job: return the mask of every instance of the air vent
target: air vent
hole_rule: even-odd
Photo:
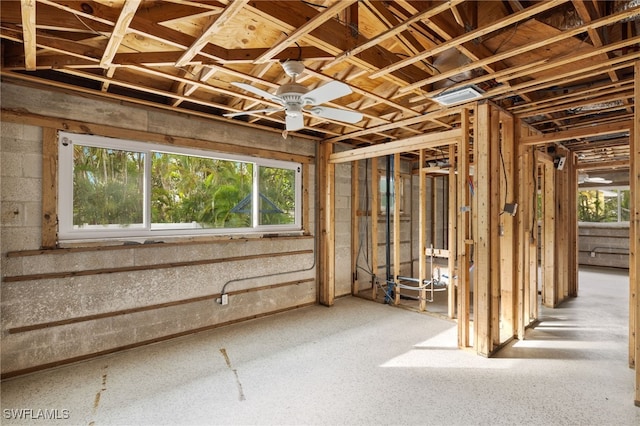
[[[442,93],[432,98],[435,101],[441,104],[447,106],[460,103],[465,102],[482,97],[482,92],[478,89],[474,87],[469,86],[456,90]]]

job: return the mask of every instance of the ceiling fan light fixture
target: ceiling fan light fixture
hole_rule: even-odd
[[[476,99],[481,98],[484,92],[474,86],[467,86],[465,87],[451,91],[443,92],[433,97],[432,100],[433,100],[444,106],[448,106],[456,104],[470,101]]]

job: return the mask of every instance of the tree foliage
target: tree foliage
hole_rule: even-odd
[[[159,152],[154,152],[151,159],[151,223],[181,226],[195,223],[200,227],[235,228],[252,226],[252,195],[255,165],[251,163]],[[74,226],[115,224],[124,225],[143,223],[144,207],[144,154],[140,153],[75,145],[74,165]],[[260,208],[259,223],[265,225],[294,223],[295,199],[295,171],[287,169],[259,166],[259,175]],[[242,207],[245,201],[249,203],[247,207]]]

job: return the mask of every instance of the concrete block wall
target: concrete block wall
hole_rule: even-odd
[[[0,141],[1,235],[0,303],[1,373],[6,377],[249,319],[271,314],[317,302],[314,229],[315,167],[310,165],[309,212],[311,226],[306,235],[263,238],[257,236],[181,241],[168,240],[160,244],[41,250],[42,157],[42,131],[41,127],[3,121]],[[292,137],[284,140],[280,135],[175,113],[17,85],[2,82],[2,108],[49,116],[202,140],[257,147],[313,157],[315,153],[315,142]],[[226,283],[230,304],[221,307],[216,300]]]
[[[629,223],[588,223],[580,222],[578,229],[579,265],[610,267],[629,269]]]
[[[337,164],[335,168],[335,233],[336,237],[335,244],[335,293],[336,297],[347,295],[351,294],[352,273],[351,258],[351,200],[351,163]]]

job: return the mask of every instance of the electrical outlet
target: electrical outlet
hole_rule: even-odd
[[[222,294],[220,299],[221,301],[221,305],[223,305],[223,306],[228,304],[228,294]]]

